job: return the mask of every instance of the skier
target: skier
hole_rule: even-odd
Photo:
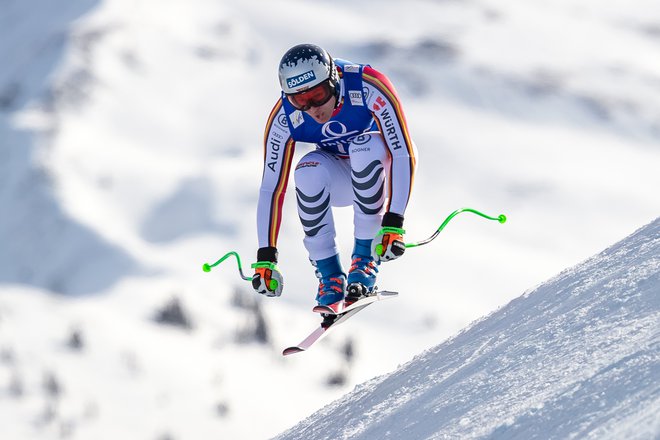
[[[288,50],[280,60],[279,77],[282,93],[269,115],[264,136],[264,167],[257,211],[257,226],[259,246],[252,284],[256,292],[268,296],[280,296],[284,285],[282,276],[277,268],[278,254],[276,246],[281,220],[282,208],[296,142],[315,143],[316,149],[304,155],[297,165],[294,174],[298,213],[305,234],[304,243],[319,280],[317,302],[325,306],[345,300],[347,305],[373,292],[380,263],[398,258],[404,253],[403,230],[404,214],[410,197],[416,165],[416,148],[410,137],[402,106],[395,90],[388,78],[367,64],[359,64],[331,57],[326,50],[312,44],[299,44]],[[351,264],[348,274],[343,270],[335,240],[336,234],[331,206],[352,206],[354,214],[354,245]]]

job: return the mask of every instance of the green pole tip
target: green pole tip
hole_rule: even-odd
[[[210,268],[209,264],[205,263],[202,268],[204,272],[210,272],[211,270],[211,266]]]
[[[500,214],[498,218],[498,221],[502,224],[504,224],[506,222],[507,218],[504,214]]]

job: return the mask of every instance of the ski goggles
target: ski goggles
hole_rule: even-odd
[[[321,106],[327,103],[334,94],[335,90],[330,84],[329,79],[307,90],[294,94],[286,94],[287,98],[294,108],[301,111],[306,111],[312,108]]]

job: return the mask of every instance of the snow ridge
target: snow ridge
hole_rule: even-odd
[[[490,315],[448,341],[429,350],[391,374],[370,381],[279,436],[277,440],[310,439],[369,439],[406,438],[411,439],[476,438],[652,438],[660,434],[660,420],[656,417],[660,406],[660,327],[660,218],[599,254],[557,276]]]

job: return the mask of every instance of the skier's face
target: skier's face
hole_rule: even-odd
[[[312,117],[317,123],[324,123],[329,121],[334,111],[336,102],[336,97],[332,96],[327,102],[322,105],[317,107],[313,107],[305,112]]]

